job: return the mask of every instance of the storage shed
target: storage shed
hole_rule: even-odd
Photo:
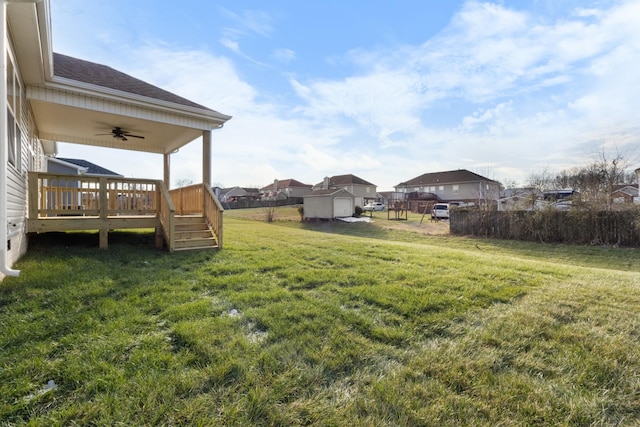
[[[304,196],[304,218],[330,219],[344,217],[349,217],[353,216],[355,207],[355,196],[345,189],[340,188],[336,189],[318,190]]]

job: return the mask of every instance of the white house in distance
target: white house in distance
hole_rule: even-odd
[[[100,247],[106,247],[108,230],[126,227],[119,215],[131,215],[133,211],[115,206],[116,199],[109,197],[104,181],[121,194],[122,188],[145,187],[144,193],[137,191],[128,195],[138,200],[153,201],[143,211],[136,205],[138,215],[130,224],[139,228],[156,228],[156,243],[165,242],[171,251],[185,248],[176,236],[178,232],[175,228],[178,219],[197,208],[205,211],[203,217],[213,231],[218,247],[222,247],[222,210],[216,198],[210,193],[211,169],[211,135],[213,130],[221,128],[230,117],[106,66],[52,52],[50,6],[49,0],[28,0],[12,1],[0,0],[0,59],[3,76],[0,80],[0,140],[0,279],[19,274],[12,266],[27,250],[27,233],[74,230],[99,230]],[[83,189],[83,193],[73,197],[71,201],[91,199],[96,201],[96,206],[80,215],[50,220],[63,211],[57,206],[53,212],[45,204],[53,199],[38,197],[52,181],[51,174],[47,175],[47,156],[55,156],[58,142],[63,142],[129,150],[134,156],[136,152],[156,153],[161,156],[164,168],[164,180],[108,177],[98,178],[77,174],[78,186],[69,188]],[[203,183],[181,189],[182,199],[170,189],[170,157],[176,150],[199,138],[202,142],[202,171]],[[187,192],[203,200],[192,207],[185,206]],[[104,129],[104,135],[96,135],[96,129]]]
[[[260,193],[262,194],[262,200],[280,200],[290,198],[301,198],[312,192],[312,185],[306,184],[303,183],[294,179],[289,179],[281,180],[275,179],[274,182],[260,189]]]
[[[343,188],[355,196],[355,206],[363,207],[365,205],[370,201],[374,201],[378,199],[377,186],[363,179],[351,174],[328,177],[325,177],[323,181],[312,187],[314,191],[320,190],[335,189]]]
[[[234,202],[241,200],[257,200],[261,197],[258,188],[241,187],[237,186],[233,187],[221,189],[215,189],[216,193],[219,193],[218,198],[219,196],[220,201],[225,203]]]
[[[500,199],[498,200],[497,209],[499,211],[530,211],[536,209],[539,204],[538,201],[543,198],[543,193],[539,190],[535,188],[509,188],[502,191]]]
[[[500,183],[464,169],[450,171],[427,173],[401,183],[395,186],[395,191],[407,194],[412,193],[429,193],[435,196],[437,200],[444,202],[460,201],[481,205],[489,201],[496,201],[500,196]]]

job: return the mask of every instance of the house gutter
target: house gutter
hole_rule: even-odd
[[[7,3],[11,1],[23,3],[37,3],[42,0],[0,0],[0,66],[1,70],[0,83],[0,139],[4,142],[0,151],[0,273],[6,276],[18,276],[20,272],[9,267],[8,262],[8,229],[9,225],[7,209],[8,195],[7,197],[8,177],[8,134],[7,129],[8,125],[7,114],[7,64],[6,60],[7,40],[7,18],[6,7]]]

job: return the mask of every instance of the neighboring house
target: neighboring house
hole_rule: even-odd
[[[498,201],[498,210],[501,211],[517,210],[521,211],[523,210],[528,211],[536,209],[538,200],[542,198],[543,194],[540,190],[533,188],[509,188],[502,191],[500,199]]]
[[[354,216],[356,197],[348,191],[342,188],[333,188],[314,191],[304,196],[303,202],[304,214],[304,218],[317,219],[329,219]]]
[[[429,194],[431,199],[435,199],[445,202],[457,201],[477,204],[482,205],[488,202],[494,202],[498,200],[500,193],[500,183],[464,169],[450,171],[427,173],[419,176],[399,184],[394,187],[396,192]]]
[[[580,194],[578,192],[571,189],[552,189],[550,190],[545,190],[542,197],[545,201],[549,202],[553,202],[553,203],[561,201],[566,201]]]
[[[54,157],[47,157],[47,172],[52,173],[74,175],[99,176],[123,177],[123,175],[117,173],[83,159],[74,159]]]
[[[376,185],[371,183],[351,174],[339,175],[331,177],[325,177],[323,181],[312,187],[314,191],[320,190],[335,189],[343,188],[355,196],[355,206],[359,206],[362,207],[371,201],[376,201],[378,196]]]
[[[0,280],[7,275],[18,275],[18,271],[11,269],[14,262],[27,251],[27,232],[66,231],[55,227],[83,229],[80,221],[69,218],[62,221],[52,221],[37,192],[45,191],[47,161],[45,156],[55,156],[58,142],[63,142],[128,150],[162,154],[164,163],[164,181],[144,180],[141,185],[149,187],[148,193],[161,194],[165,202],[169,191],[160,193],[158,188],[170,186],[170,155],[195,139],[202,138],[202,182],[209,184],[211,175],[211,135],[213,130],[221,128],[230,117],[106,66],[52,52],[50,1],[23,0],[19,2],[1,2],[0,13],[2,22],[0,38],[4,52],[0,52],[0,65],[5,77],[0,80],[0,110],[5,112],[0,115],[0,215]],[[169,230],[161,224],[174,224],[166,217],[174,214],[159,210],[168,203],[154,204],[155,212],[147,212],[129,223],[133,226],[157,227],[171,251],[178,247],[174,242],[173,225]],[[108,229],[127,225],[120,218],[103,218],[116,207],[103,207],[91,226],[100,231],[100,246],[105,248]],[[206,218],[216,218],[214,227],[221,237],[222,218],[216,205],[208,203],[205,208],[217,210]],[[117,184],[132,186],[135,180],[131,178]],[[103,188],[88,191],[105,194]],[[85,177],[86,182],[94,178]]]
[[[228,188],[220,189],[219,193],[220,193],[219,197],[221,202],[232,202],[237,201],[243,199],[258,200],[260,197],[260,193],[257,188],[237,187]]]
[[[638,197],[639,193],[637,185],[626,184],[622,185],[619,185],[615,187],[611,197],[614,204],[620,204],[633,203]]]
[[[273,183],[260,189],[261,196],[262,200],[278,200],[290,198],[301,198],[313,191],[311,185],[302,183],[294,179],[290,179],[280,180],[276,179]]]

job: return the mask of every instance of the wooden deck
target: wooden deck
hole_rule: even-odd
[[[156,246],[161,247],[166,246],[170,251],[193,248],[222,248],[222,207],[210,188],[202,183],[169,191],[162,181],[111,177],[93,177],[29,172],[29,208],[27,224],[27,232],[32,233],[78,230],[99,230],[99,246],[105,249],[108,245],[108,230],[120,229],[152,228],[156,230]],[[199,218],[198,233],[183,233],[184,223],[194,222],[193,217]],[[196,227],[192,225],[186,229]]]

